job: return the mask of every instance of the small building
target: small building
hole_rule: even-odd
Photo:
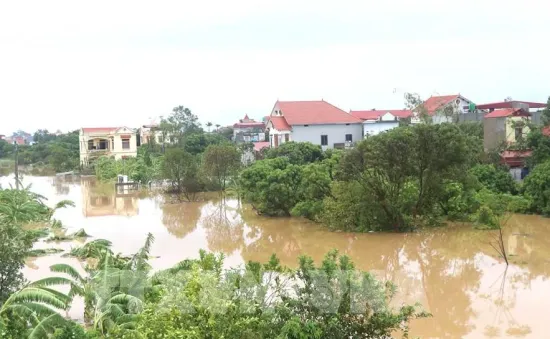
[[[363,136],[366,138],[394,128],[399,126],[399,120],[409,118],[413,115],[411,110],[379,110],[371,109],[373,110],[361,111],[350,111],[351,115],[362,120],[363,122]]]
[[[422,112],[428,115],[431,119],[433,123],[438,124],[448,122],[459,122],[467,120],[481,120],[484,112],[481,112],[476,110],[472,111],[469,106],[473,102],[458,94],[454,95],[432,96],[423,103],[422,108],[413,110],[413,116],[410,121],[413,123],[418,123],[422,122],[421,118],[418,114]]]
[[[522,108],[531,114],[531,122],[535,124],[542,124],[540,116],[542,108],[546,108],[547,104],[545,103],[530,102],[526,101],[508,100],[510,101],[497,102],[479,105],[477,105],[477,108],[485,110],[488,110],[489,113],[495,110],[501,109]]]
[[[162,144],[170,140],[164,140],[164,136],[162,132],[159,128],[159,125],[155,124],[149,124],[143,125],[140,129],[140,144],[148,144],[152,143],[157,144]]]
[[[341,148],[350,147],[353,143],[362,139],[363,121],[358,118],[323,100],[319,101],[277,101],[272,110],[267,126],[269,137],[270,147],[277,147],[283,143],[292,141],[299,142],[309,142],[316,145],[320,145],[323,149],[332,148]]]
[[[91,160],[100,156],[112,156],[117,160],[129,157],[137,157],[137,138],[135,130],[127,127],[98,127],[96,128],[81,128],[79,134],[80,162],[82,166],[88,166]]]
[[[265,122],[258,122],[253,119],[250,119],[246,114],[243,119],[241,119],[233,125],[233,139],[236,143],[251,142],[261,142],[265,141]]]
[[[508,108],[495,110],[485,115],[484,120],[484,147],[486,151],[496,148],[503,144],[510,145],[515,143],[526,136],[529,131],[527,122],[530,120],[530,113],[524,109],[520,108]]]
[[[1,134],[0,135],[0,140],[5,140],[5,135]]]

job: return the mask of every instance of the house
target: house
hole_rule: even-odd
[[[97,127],[95,128],[81,128],[79,135],[80,161],[81,165],[88,166],[91,160],[100,156],[114,156],[117,160],[129,157],[137,157],[137,138],[135,130],[127,127]]]
[[[5,140],[5,135],[1,134],[0,135],[0,140]]]
[[[254,120],[249,118],[246,114],[243,119],[241,119],[233,125],[233,139],[236,143],[251,142],[258,142],[265,141],[265,122],[258,122]]]
[[[478,109],[488,110],[489,113],[495,110],[500,109],[507,109],[520,107],[528,111],[531,115],[531,119],[532,123],[537,124],[541,124],[542,122],[540,117],[542,108],[546,108],[547,104],[545,103],[530,102],[526,101],[509,100],[509,101],[498,102],[479,105],[476,105]]]
[[[28,144],[27,143],[27,139],[23,136],[18,135],[14,135],[14,136],[6,138],[5,141],[11,144],[24,145]]]
[[[446,122],[458,122],[468,120],[481,120],[484,112],[480,112],[473,108],[473,102],[458,94],[455,95],[433,96],[423,102],[422,108],[413,110],[413,116],[410,121],[413,123],[418,123],[422,121],[419,115],[421,113],[427,114],[434,124],[438,124]]]
[[[151,124],[143,125],[140,129],[140,144],[147,144],[151,143],[162,144],[168,140],[164,140],[164,135],[159,129],[159,125],[153,123]]]
[[[515,143],[524,137],[529,131],[527,123],[530,119],[531,114],[526,109],[517,107],[519,108],[508,108],[495,110],[489,113],[484,116],[484,147],[486,151],[493,149],[503,144],[510,145]]]
[[[362,120],[363,124],[363,136],[366,138],[394,128],[399,126],[399,120],[409,118],[413,115],[411,110],[381,110],[371,109],[373,110],[361,111],[350,111],[351,115]]]
[[[316,145],[320,145],[323,149],[332,148],[343,148],[351,145],[355,142],[362,139],[363,121],[325,101],[277,101],[272,109],[267,126],[269,137],[270,147],[277,147],[283,143],[291,141],[300,142],[310,142]]]

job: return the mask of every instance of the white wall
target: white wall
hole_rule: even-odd
[[[319,125],[310,125],[306,127],[303,125],[293,125],[292,127],[291,140],[297,142],[310,142],[316,145],[321,145],[321,135],[328,135],[328,148],[333,148],[334,143],[345,143],[345,134],[352,134],[352,141],[355,142],[362,140],[362,123],[348,124],[341,124]]]
[[[376,135],[382,132],[395,128],[399,126],[399,122],[397,121],[387,121],[383,122],[379,122],[371,123],[364,122],[363,125],[363,134],[365,137],[370,136]]]

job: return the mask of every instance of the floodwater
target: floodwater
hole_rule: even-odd
[[[393,281],[398,287],[395,304],[420,302],[434,317],[413,321],[410,337],[434,338],[547,338],[550,301],[550,220],[537,216],[514,215],[504,229],[506,247],[511,263],[508,269],[489,244],[494,232],[473,230],[471,226],[462,224],[410,234],[358,234],[330,232],[318,225],[301,219],[283,219],[259,217],[247,206],[230,199],[223,202],[218,199],[201,202],[172,204],[164,201],[161,195],[150,192],[141,192],[134,195],[116,195],[112,184],[100,184],[89,178],[70,179],[28,176],[23,179],[24,185],[32,184],[32,190],[47,197],[51,205],[62,199],[73,200],[77,206],[56,212],[55,218],[61,220],[70,233],[82,228],[94,238],[104,238],[112,241],[115,252],[130,254],[139,249],[150,231],[155,237],[152,264],[155,269],[167,268],[186,258],[197,257],[200,248],[226,253],[226,266],[238,266],[250,260],[265,261],[275,252],[286,266],[296,266],[296,258],[303,253],[309,255],[319,262],[330,249],[335,248],[350,256],[358,268],[374,272],[379,278]],[[79,265],[79,261],[58,254],[29,260],[25,273],[28,279],[33,280],[49,275],[48,265],[61,262]],[[42,248],[51,247],[68,249],[79,243],[64,242],[37,245]],[[0,177],[0,184],[5,188],[12,178]],[[69,316],[78,318],[80,311],[72,309]]]

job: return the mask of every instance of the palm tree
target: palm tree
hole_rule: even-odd
[[[216,126],[216,131],[218,132],[219,131],[219,127],[222,125],[219,124],[214,125]]]
[[[91,324],[93,317],[95,302],[95,291],[92,280],[89,276],[87,277],[82,276],[75,268],[67,264],[56,264],[51,266],[50,267],[50,271],[58,273],[63,273],[71,277],[70,278],[62,277],[48,277],[31,283],[31,286],[43,288],[46,286],[65,285],[70,285],[70,290],[68,295],[71,299],[77,295],[83,297],[84,301],[84,320],[87,325]]]
[[[114,326],[131,327],[136,316],[143,308],[143,302],[138,293],[142,294],[150,267],[148,262],[150,250],[154,239],[153,235],[149,233],[143,247],[130,258],[119,255],[114,256],[110,248],[111,243],[103,239],[99,239],[86,244],[80,248],[71,250],[71,254],[80,258],[97,259],[98,263],[93,265],[88,265],[86,269],[88,276],[83,276],[72,266],[65,264],[57,264],[50,267],[51,272],[67,274],[70,278],[64,277],[48,277],[32,283],[33,286],[70,285],[69,295],[71,299],[77,295],[83,297],[85,306],[84,313],[84,320],[86,324],[90,325],[104,333]]]
[[[208,128],[208,132],[210,132],[210,129],[213,124],[212,122],[207,122],[206,125]]]
[[[0,316],[7,316],[11,319],[18,318],[26,324],[30,322],[31,326],[28,338],[42,338],[46,337],[58,327],[66,322],[65,318],[59,313],[59,311],[68,309],[72,298],[60,292],[48,288],[44,286],[27,286],[11,295],[0,308]]]

